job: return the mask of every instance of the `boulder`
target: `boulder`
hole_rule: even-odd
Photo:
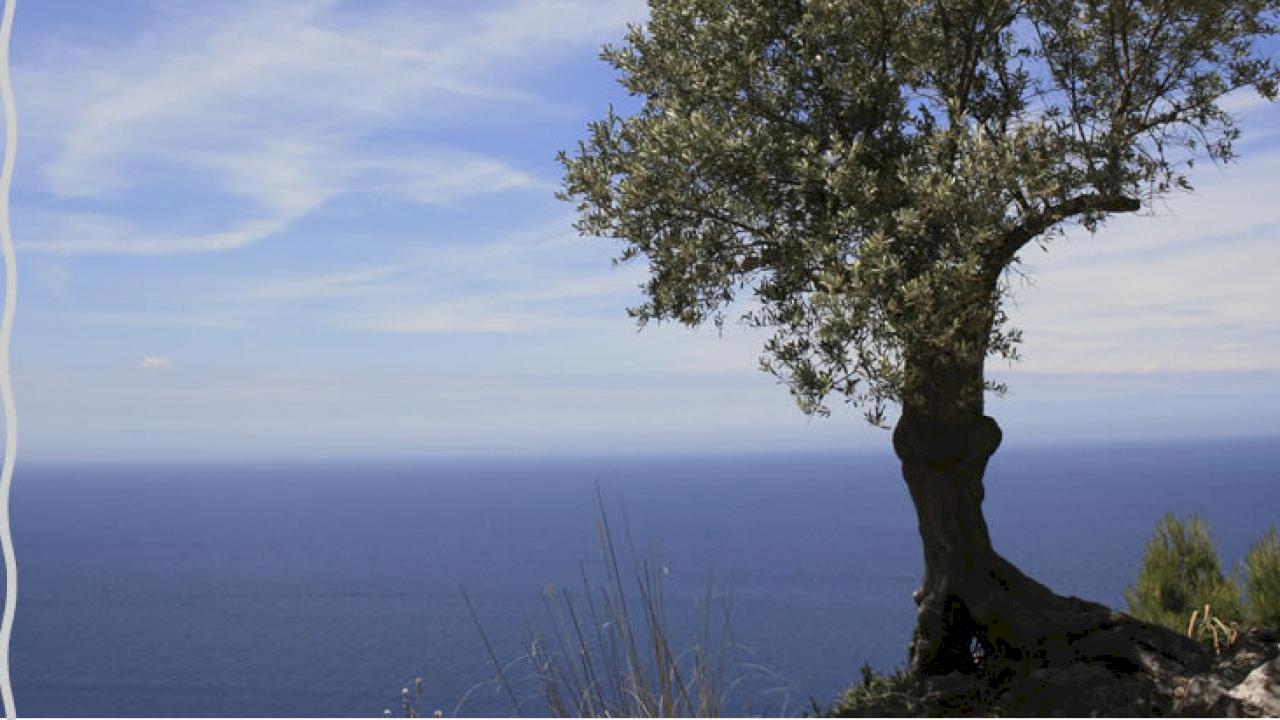
[[[1247,717],[1280,717],[1280,630],[1253,630],[1243,635],[1217,659],[1209,671],[1185,679],[1185,683],[1179,682],[1174,689],[1174,714],[1184,716]]]
[[[1251,671],[1243,681],[1228,691],[1227,695],[1238,702],[1244,715],[1251,717],[1280,717],[1280,657],[1277,657]]]

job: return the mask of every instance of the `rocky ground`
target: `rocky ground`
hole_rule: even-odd
[[[980,674],[959,674],[921,679],[905,675],[879,676],[865,668],[862,682],[848,691],[827,713],[836,717],[879,716],[910,717],[933,716],[1234,717],[1280,717],[1280,629],[1251,630],[1199,667],[1184,667],[1163,663],[1135,671],[1131,669],[1119,672],[1100,661],[1078,662],[995,678]]]
[[[1173,685],[1173,713],[1184,716],[1280,717],[1280,628],[1267,631],[1251,631],[1243,636],[1217,659],[1209,671],[1185,677],[1175,677]]]

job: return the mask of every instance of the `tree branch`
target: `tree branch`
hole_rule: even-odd
[[[1005,267],[1025,244],[1060,222],[1077,215],[1102,212],[1135,212],[1142,207],[1138,199],[1122,195],[1111,195],[1091,193],[1071,198],[1057,205],[1027,216],[1019,225],[1006,231],[998,242],[998,251],[999,269]]]

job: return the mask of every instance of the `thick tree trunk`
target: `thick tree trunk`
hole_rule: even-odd
[[[919,623],[909,651],[912,668],[929,674],[943,674],[954,671],[973,671],[975,650],[988,650],[980,618],[975,618],[968,601],[983,588],[998,563],[982,511],[983,477],[989,456],[999,444],[1000,434],[996,424],[974,421],[967,426],[907,411],[895,429],[894,444],[917,513],[925,560],[924,583],[915,595],[919,610]]]
[[[1196,644],[1168,630],[1147,625],[1100,605],[1075,598],[1059,596],[1017,569],[994,551],[982,509],[984,495],[983,478],[988,460],[1002,441],[999,426],[982,412],[982,364],[973,362],[966,367],[932,366],[928,385],[908,394],[892,440],[918,516],[925,561],[924,582],[917,592],[918,622],[910,647],[910,670],[925,676],[956,672],[1016,672],[1077,661],[1097,661],[1115,673],[1140,671],[1167,676],[1204,664],[1208,658]]]

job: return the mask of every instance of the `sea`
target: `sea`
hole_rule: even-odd
[[[20,585],[10,661],[17,711],[25,716],[353,716],[402,715],[401,690],[407,687],[423,715],[512,715],[511,699],[494,680],[494,660],[506,671],[523,714],[544,713],[521,657],[532,632],[552,629],[564,597],[603,584],[601,502],[629,586],[636,566],[662,577],[668,638],[676,654],[687,660],[708,607],[731,615],[733,659],[723,712],[795,716],[832,702],[866,664],[884,672],[903,666],[923,563],[912,507],[890,450],[880,452],[375,460],[18,463],[10,505]],[[1202,514],[1209,522],[1229,570],[1268,527],[1280,524],[1280,440],[1270,439],[1003,447],[989,466],[986,509],[995,544],[1004,555],[1056,590],[1123,608],[1123,588],[1132,580],[1154,524],[1165,512]]]

